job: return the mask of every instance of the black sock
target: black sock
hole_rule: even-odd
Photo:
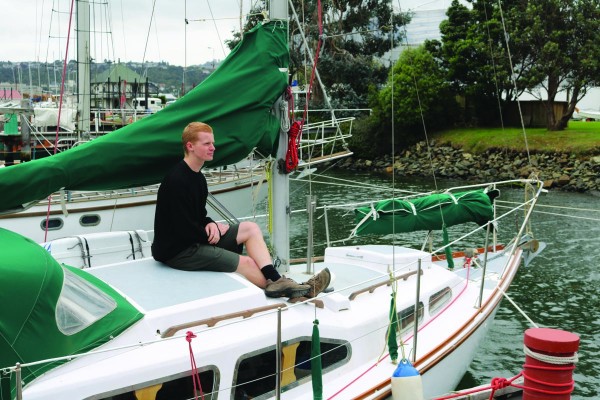
[[[261,271],[265,278],[274,282],[280,279],[282,277],[281,276],[277,271],[272,264],[270,264],[261,268]]]

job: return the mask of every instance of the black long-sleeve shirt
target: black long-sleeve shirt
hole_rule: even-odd
[[[214,220],[207,216],[206,204],[208,193],[207,181],[202,172],[195,172],[182,160],[172,168],[163,180],[158,191],[154,225],[154,240],[152,246],[152,255],[157,261],[165,262],[195,243],[208,243],[205,226]]]

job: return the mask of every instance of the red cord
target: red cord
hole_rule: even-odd
[[[196,338],[196,336],[192,331],[188,331],[186,335],[186,340],[189,345],[190,358],[191,364],[191,369],[194,386],[194,396],[196,400],[198,400],[198,396],[197,394],[199,390],[202,399],[204,400],[204,396],[201,385],[200,378],[197,367],[191,344],[193,338]]]
[[[461,391],[460,393],[456,393],[441,397],[437,397],[433,400],[446,400],[458,397],[461,397],[490,389],[492,389],[490,395],[489,400],[493,399],[495,391],[510,386],[521,387],[518,385],[513,385],[512,382],[518,378],[523,374],[521,373],[509,379],[503,378],[492,378],[490,385],[482,386],[478,388],[466,391]]]
[[[298,154],[298,146],[300,134],[302,130],[302,121],[294,121],[288,133],[288,144],[286,156],[285,167],[285,173],[289,173],[293,171],[297,166],[299,161]]]

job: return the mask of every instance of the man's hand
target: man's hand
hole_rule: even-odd
[[[208,239],[209,244],[213,245],[218,243],[222,235],[226,233],[229,228],[229,225],[220,223],[213,222],[215,223],[210,223],[206,225],[206,231]]]

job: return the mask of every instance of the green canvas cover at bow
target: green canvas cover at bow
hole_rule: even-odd
[[[259,154],[266,156],[276,153],[280,123],[279,116],[271,112],[274,103],[284,92],[288,83],[287,68],[290,60],[286,35],[287,27],[280,21],[258,26],[244,35],[243,40],[212,75],[179,100],[154,114],[97,139],[54,156],[0,169],[0,211],[15,210],[28,203],[39,200],[62,188],[69,190],[102,190],[132,187],[160,182],[169,168],[183,157],[181,134],[188,122],[199,121],[210,124],[214,128],[216,147],[215,158],[206,167],[214,167],[232,164],[244,158],[255,148]]]
[[[448,227],[467,222],[475,222],[481,226],[493,218],[493,209],[491,197],[482,190],[468,192],[435,194],[416,199],[406,200],[395,199],[382,201],[370,206],[355,209],[355,220],[358,225],[355,229],[357,235],[366,234],[384,234],[408,232],[423,230],[440,230],[444,224]]]
[[[109,297],[115,304],[113,310],[80,331],[67,335],[60,331],[57,322],[57,303],[63,289],[64,273],[63,267],[43,247],[29,239],[7,230],[0,228],[0,291],[0,368],[15,366],[17,362],[21,364],[86,352],[103,344],[115,337],[143,317],[141,313],[115,290],[103,282],[82,270],[66,266],[64,268],[86,281]],[[22,380],[26,383],[60,364],[59,362],[41,364],[22,368]],[[2,378],[2,392],[6,393],[9,379]],[[12,387],[14,392],[14,373]]]

